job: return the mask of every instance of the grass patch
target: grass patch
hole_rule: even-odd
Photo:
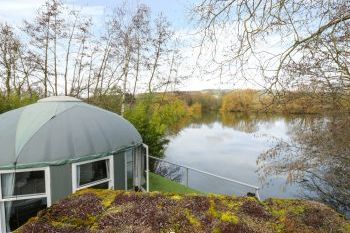
[[[163,177],[156,174],[150,172],[149,174],[150,184],[150,191],[156,191],[168,193],[188,194],[191,193],[201,194],[201,192],[197,190],[189,188],[179,183],[175,182]]]

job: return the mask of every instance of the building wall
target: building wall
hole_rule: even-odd
[[[53,204],[62,199],[66,197],[72,193],[72,169],[71,164],[64,164],[66,165],[54,166],[50,166],[51,176],[51,192],[52,204]],[[126,172],[124,152],[119,152],[114,155],[114,189],[119,190],[125,190],[125,172]],[[135,149],[138,151],[141,149]]]
[[[71,164],[66,164],[64,165],[56,166],[52,166],[50,167],[51,175],[51,192],[52,204],[53,204],[62,199],[66,197],[72,193],[72,171]]]
[[[125,161],[124,152],[120,152],[114,155],[114,189],[119,190],[124,190],[125,188]]]

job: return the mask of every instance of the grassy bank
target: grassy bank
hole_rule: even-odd
[[[92,233],[103,232],[121,232],[125,233],[138,232],[146,233],[163,232],[200,233],[204,232],[223,233],[251,233],[284,232],[327,233],[331,232],[346,233],[350,232],[350,222],[325,205],[315,202],[303,200],[269,200],[260,202],[253,198],[240,198],[221,195],[215,195],[205,196],[193,194],[189,195],[153,193],[140,193],[120,191],[84,189],[80,191],[46,210],[40,213],[38,217],[32,219],[18,230],[17,233],[70,232],[88,232]]]
[[[150,179],[150,191],[156,191],[168,193],[173,193],[184,194],[195,193],[200,194],[200,192],[196,190],[187,187],[183,185],[153,173],[150,173],[149,177]]]

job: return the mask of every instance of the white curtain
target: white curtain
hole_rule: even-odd
[[[145,189],[147,188],[143,185],[145,185],[146,181],[146,154],[145,155],[144,151],[142,147],[139,148],[140,153],[141,163],[141,186],[144,186]]]
[[[135,166],[134,173],[134,185],[140,188],[141,187],[142,167],[142,154],[140,148],[135,148],[134,151],[134,168]]]
[[[14,195],[15,179],[15,175],[16,174],[12,173],[1,174],[1,179],[2,185],[1,189],[2,189],[3,198],[7,198],[12,196]],[[12,202],[6,202],[5,205],[5,213],[7,213],[5,217],[6,229],[8,233],[10,230],[10,225],[9,225],[11,210],[12,206]]]
[[[134,179],[134,166],[133,149],[132,151],[131,149],[124,152],[124,156],[126,163],[126,189],[129,189],[127,190],[133,189]]]

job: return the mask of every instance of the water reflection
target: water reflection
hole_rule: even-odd
[[[349,117],[334,116],[332,117],[258,114],[246,114],[238,113],[228,114],[213,113],[201,115],[202,117],[186,123],[174,134],[169,136],[170,142],[165,152],[165,159],[177,163],[186,165],[231,178],[239,180],[262,187],[261,192],[261,198],[275,197],[284,198],[296,197],[316,199],[332,206],[342,212],[349,212],[350,190],[350,144],[350,122]],[[190,174],[189,179],[190,186],[206,192],[214,192],[241,195],[251,190],[245,190],[241,187],[233,185],[198,174]],[[158,166],[159,172],[163,173],[176,180],[184,182],[184,172],[180,170]]]
[[[288,141],[279,139],[275,146],[263,153],[258,160],[260,174],[264,179],[276,175],[286,175],[288,183],[297,182],[309,193],[303,193],[304,197],[317,200],[326,203],[341,212],[346,213],[350,217],[350,130],[350,120],[349,116],[333,116],[329,117],[300,118],[295,119],[289,123],[290,133],[290,137]]]

